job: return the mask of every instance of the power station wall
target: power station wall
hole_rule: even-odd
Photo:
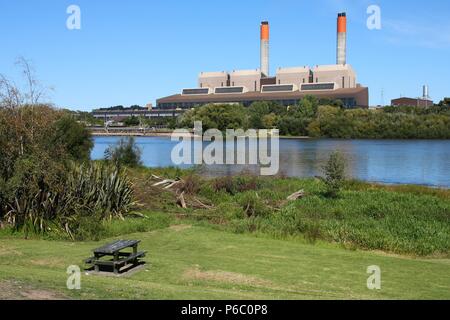
[[[334,82],[337,84],[337,88],[357,88],[357,79],[356,74],[350,65],[330,65],[328,66],[317,66],[312,69],[314,83]]]
[[[368,99],[369,95],[368,88],[358,87],[358,88],[308,92],[297,91],[287,92],[273,92],[269,93],[255,92],[250,92],[239,94],[220,94],[198,95],[175,95],[159,99],[157,101],[158,108],[163,109],[188,109],[210,103],[240,103],[247,107],[257,101],[273,101],[286,106],[298,104],[296,103],[307,95],[313,95],[320,99],[340,99],[347,108],[364,107],[368,106]]]
[[[257,70],[246,70],[234,71],[230,73],[230,86],[242,86],[246,87],[249,91],[258,91],[260,90],[261,82],[261,72],[258,68]]]
[[[198,78],[198,86],[201,88],[212,88],[228,86],[229,74],[226,72],[201,72]]]
[[[293,84],[300,88],[302,83],[307,83],[309,82],[310,74],[310,68],[306,67],[301,67],[299,68],[281,68],[277,70],[276,79],[276,84]]]

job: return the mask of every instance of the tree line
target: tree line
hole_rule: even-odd
[[[307,96],[296,105],[287,107],[275,102],[256,102],[247,108],[241,105],[231,105],[227,104],[219,105],[205,105],[188,111],[179,118],[176,127],[192,128],[194,121],[203,121],[203,129],[216,128],[220,130],[241,128],[246,129],[279,129],[281,136],[305,136],[321,138],[370,139],[450,139],[450,99],[446,98],[437,105],[428,108],[414,107],[388,107],[377,109],[346,109],[339,100],[320,100],[313,96]]]

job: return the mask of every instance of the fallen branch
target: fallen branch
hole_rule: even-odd
[[[209,209],[213,209],[214,207],[210,205],[207,205],[201,202],[199,199],[194,197],[193,200],[199,204],[202,208]]]
[[[169,184],[165,187],[163,188],[165,189],[169,189],[175,186],[181,182],[183,181],[178,180],[180,181],[175,181]]]
[[[184,192],[183,192],[178,196],[177,200],[177,204],[181,206],[182,208],[186,209],[187,207],[184,197]]]
[[[299,191],[294,193],[287,197],[287,200],[289,201],[293,201],[303,198],[305,196],[305,192],[303,189]]]
[[[165,179],[165,180],[158,182],[152,185],[156,187],[157,186],[161,186],[173,184],[173,183],[178,181],[170,179]]]
[[[152,179],[158,180],[162,180],[164,179],[160,177],[153,174],[151,176]]]

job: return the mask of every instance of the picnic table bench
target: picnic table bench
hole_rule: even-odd
[[[93,250],[94,256],[89,258],[85,260],[85,263],[93,265],[96,272],[100,271],[100,266],[107,266],[112,267],[114,273],[118,274],[120,269],[125,265],[131,263],[134,265],[138,265],[138,259],[144,257],[146,253],[145,251],[138,252],[138,245],[140,242],[140,240],[118,240]],[[127,252],[121,251],[128,248],[132,248],[132,252]],[[108,260],[100,260],[105,257],[113,257]]]

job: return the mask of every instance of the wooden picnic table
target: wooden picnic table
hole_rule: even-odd
[[[85,262],[89,264],[93,264],[96,272],[100,271],[100,266],[108,266],[112,267],[115,274],[118,274],[121,267],[128,263],[131,263],[135,265],[138,263],[138,259],[144,257],[146,252],[144,251],[138,252],[138,245],[140,242],[140,240],[117,240],[117,241],[110,243],[98,248],[93,250],[94,256],[85,260]],[[121,251],[128,248],[132,248],[132,252],[127,252]],[[100,260],[105,257],[113,257],[109,260]]]

